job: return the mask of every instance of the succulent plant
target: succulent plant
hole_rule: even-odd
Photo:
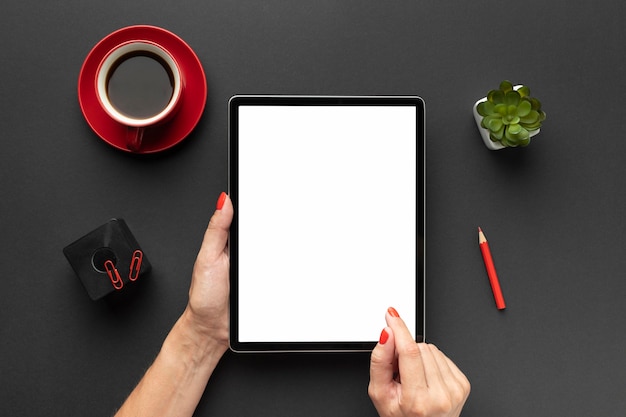
[[[489,130],[490,141],[497,142],[507,147],[527,146],[530,142],[530,134],[539,129],[547,114],[542,111],[540,101],[530,96],[530,89],[526,86],[514,87],[510,81],[505,80],[501,82],[499,89],[489,91],[486,101],[480,102],[477,107],[477,111],[482,117],[481,126]]]

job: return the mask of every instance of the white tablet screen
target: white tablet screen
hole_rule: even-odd
[[[384,314],[389,305],[395,307],[405,320],[409,329],[416,329],[418,303],[417,294],[417,148],[418,108],[404,105],[242,105],[238,107],[237,186],[235,209],[237,216],[237,322],[239,343],[374,342],[385,325]]]

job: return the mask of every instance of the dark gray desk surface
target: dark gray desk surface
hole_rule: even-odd
[[[185,304],[191,270],[204,229],[219,194],[227,185],[227,99],[237,93],[314,94],[419,94],[427,103],[427,222],[428,336],[465,371],[474,386],[463,416],[623,416],[626,412],[626,331],[626,179],[626,86],[624,48],[626,3],[615,1],[436,1],[432,0],[292,1],[86,1],[41,2],[28,0],[5,3],[0,16],[0,183],[1,187],[0,280],[0,415],[106,416],[112,414],[148,367]],[[130,24],[154,24],[175,32],[194,48],[205,68],[209,89],[207,107],[194,133],[173,151],[152,157],[133,157],[109,147],[90,130],[79,109],[76,92],[79,69],[90,48],[109,32]],[[227,354],[215,373],[196,414],[202,416],[375,416],[367,395],[368,355],[242,356]],[[94,303],[86,295],[63,256],[62,247],[114,216],[125,218],[153,262],[154,271],[137,292],[124,298]],[[527,149],[490,152],[483,146],[471,114],[472,103],[505,78],[528,85],[543,102],[549,117],[539,137]],[[477,226],[482,226],[490,241],[509,309],[496,311],[477,244]],[[393,196],[381,196],[387,210],[393,210]]]

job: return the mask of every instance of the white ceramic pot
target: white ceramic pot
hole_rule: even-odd
[[[495,142],[490,139],[489,134],[489,130],[481,126],[482,116],[478,113],[477,108],[478,104],[482,102],[487,101],[487,97],[484,97],[476,102],[473,107],[473,112],[476,123],[484,143],[487,148],[491,150],[499,150],[505,148],[500,142]],[[538,129],[529,133],[531,138],[539,133],[541,129]],[[517,85],[513,87],[516,90],[522,87],[522,85]]]

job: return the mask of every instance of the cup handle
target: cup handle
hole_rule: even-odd
[[[141,146],[144,133],[144,127],[127,127],[126,143],[127,147],[130,151],[134,152],[138,152]]]

